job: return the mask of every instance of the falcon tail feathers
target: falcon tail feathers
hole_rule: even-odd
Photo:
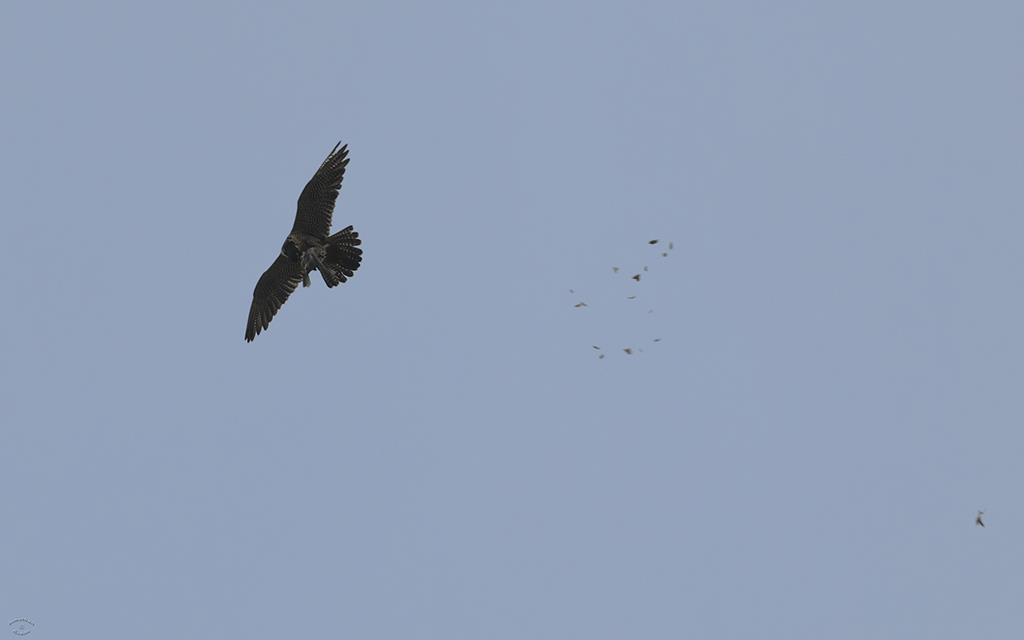
[[[327,242],[325,262],[337,277],[339,281],[334,284],[328,283],[328,286],[335,286],[346,281],[348,277],[352,277],[355,271],[359,268],[362,258],[362,251],[359,247],[361,240],[351,225],[327,238]]]

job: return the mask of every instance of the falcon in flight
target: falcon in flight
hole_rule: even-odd
[[[329,289],[345,282],[359,268],[362,258],[361,241],[351,225],[330,236],[332,215],[349,158],[347,146],[338,142],[300,194],[294,224],[276,259],[260,278],[255,287],[246,327],[245,340],[250,342],[262,331],[267,329],[272,319],[301,281],[306,288],[311,284],[309,273],[319,271]]]

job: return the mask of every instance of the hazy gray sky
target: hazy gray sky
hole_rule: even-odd
[[[439,639],[802,638],[814,639],[1015,637],[1024,626],[1024,466],[1023,84],[1020,2],[452,2],[278,3],[48,3],[11,0],[0,7],[1,270],[7,288],[1,329],[0,618],[32,620],[32,638],[435,638]],[[353,223],[364,238],[364,266],[347,285],[299,290],[254,344],[242,340],[252,288],[288,233],[300,189],[338,139],[350,144],[352,158],[335,215],[336,228]],[[988,528],[974,527],[975,510],[986,509]]]

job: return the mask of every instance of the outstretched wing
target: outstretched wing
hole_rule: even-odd
[[[245,338],[247,342],[252,341],[261,331],[266,330],[274,316],[302,280],[302,267],[297,263],[293,262],[283,255],[279,255],[272,265],[263,273],[255,287],[247,324]]]
[[[347,145],[340,147],[340,141],[334,148],[302,191],[298,200],[296,217],[291,233],[302,233],[324,239],[329,235],[332,219],[332,215],[349,159]]]

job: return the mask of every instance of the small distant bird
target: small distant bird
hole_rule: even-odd
[[[599,354],[598,358],[600,359],[604,359],[605,357],[606,356],[602,353],[603,354]]]
[[[580,302],[574,305],[575,308],[581,308],[589,306],[584,302]]]
[[[666,252],[662,252],[661,255],[663,257],[667,257],[668,255],[668,253]]]
[[[644,266],[643,269],[644,272],[647,272],[648,271],[648,267],[646,266]]]
[[[632,279],[638,282],[639,282],[641,278],[641,274],[638,273],[631,277],[631,279]]]
[[[320,272],[326,285],[331,288],[345,282],[359,268],[362,258],[359,235],[351,225],[330,236],[332,216],[348,161],[348,149],[338,142],[300,194],[294,224],[280,251],[279,256],[260,278],[255,286],[244,338],[249,343],[262,331],[267,329],[272,319],[301,281],[306,288],[311,284],[309,273],[315,270]]]
[[[652,341],[656,343],[661,341],[661,338],[656,338]]]
[[[612,267],[613,273],[618,273],[619,269],[618,267],[614,266]]]
[[[637,296],[635,295],[630,295],[632,296],[627,296],[627,299],[632,300],[637,298]]]
[[[633,351],[632,349],[627,347],[622,350],[628,355],[632,355]]]
[[[975,521],[976,526],[980,526],[984,528],[986,526],[985,525],[982,518],[984,514],[984,511],[979,510],[977,513]]]
[[[648,240],[648,244],[653,245],[657,244],[659,241],[658,239],[654,239],[649,241]]]
[[[670,249],[671,251],[674,247],[673,242],[670,241],[668,244],[669,251]]]

